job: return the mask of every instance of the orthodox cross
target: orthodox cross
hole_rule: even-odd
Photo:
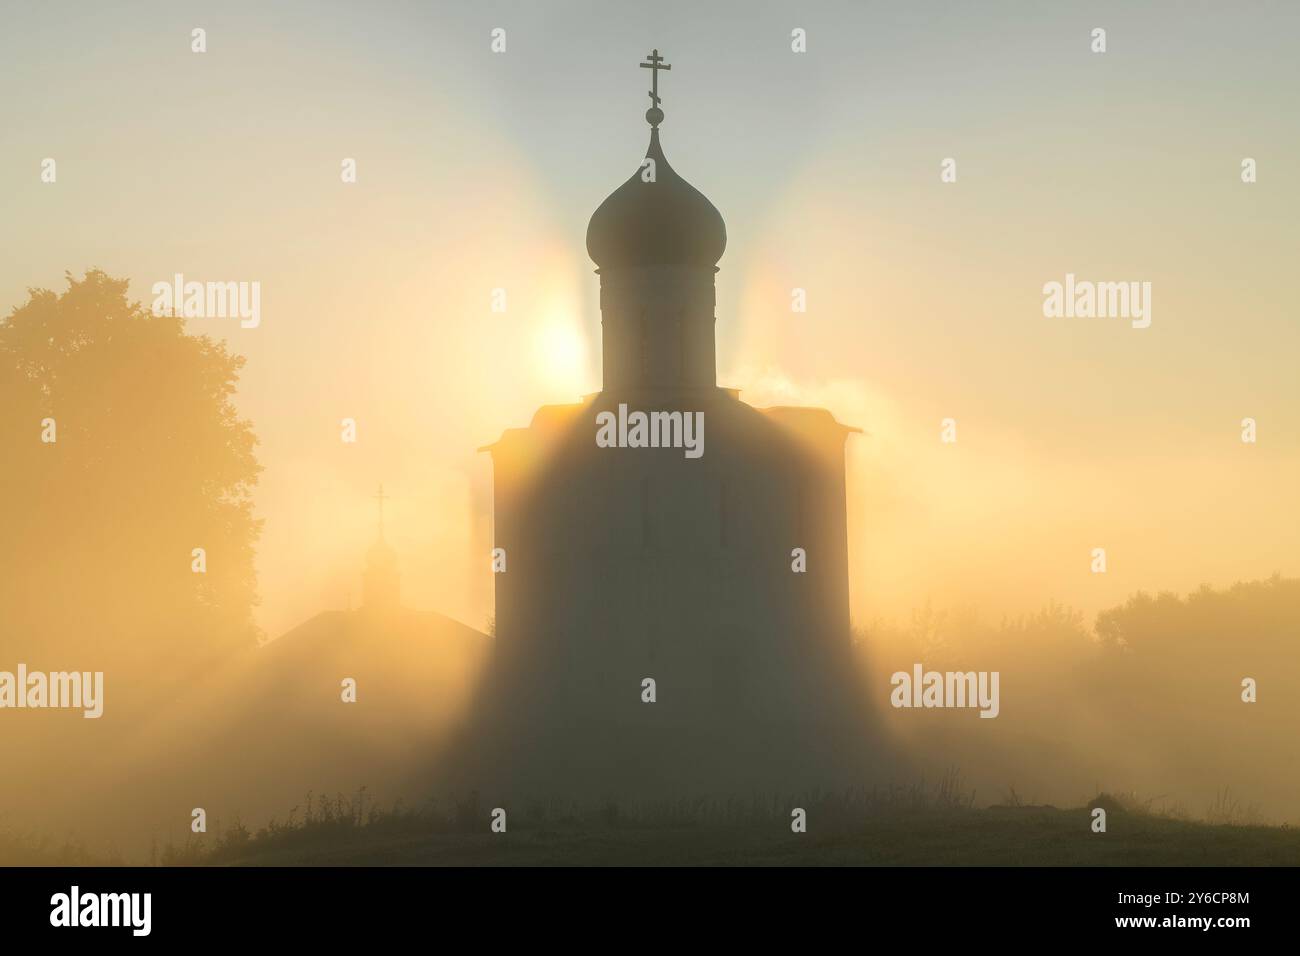
[[[640,63],[640,68],[652,69],[652,89],[649,93],[652,100],[652,107],[659,107],[661,100],[657,93],[657,75],[660,70],[671,70],[671,65],[664,63],[661,56],[655,48],[647,58],[648,62]]]
[[[384,503],[390,497],[385,494],[382,483],[381,483],[377,494],[372,498],[378,502],[379,520],[379,529],[382,534],[384,523]]]

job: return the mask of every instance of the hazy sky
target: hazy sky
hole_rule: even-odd
[[[850,439],[855,618],[902,615],[924,600],[1032,611],[1051,598],[1093,611],[1139,589],[1179,589],[1300,570],[1300,341],[1295,290],[1300,6],[1290,3],[932,4],[706,2],[609,3],[537,1],[509,3],[6,3],[0,41],[0,310],[95,265],[130,280],[136,297],[177,271],[192,279],[261,282],[262,325],[193,320],[249,358],[237,403],[261,437],[261,622],[272,636],[320,610],[358,600],[360,563],[374,530],[373,490],[384,481],[408,601],[479,625],[490,611],[490,460],[474,449],[527,422],[539,403],[572,400],[599,387],[597,283],[583,245],[587,220],[602,198],[635,171],[647,141],[644,54],[657,46],[674,67],[661,81],[666,155],[724,214],[730,238],[718,278],[719,379],[755,403],[818,403],[869,434]],[[1152,282],[1152,321],[1044,318],[1042,286],[1069,273],[1091,280]],[[1091,548],[1107,548],[1109,573],[1090,574]],[[338,440],[342,417],[359,420],[358,444]],[[1240,442],[1240,420],[1258,420],[1258,444]],[[957,419],[958,443],[940,443],[940,420]],[[1258,183],[1241,183],[1242,158],[1258,161]],[[1107,29],[1107,53],[1090,52],[1092,28]],[[358,183],[340,182],[343,158],[357,159]],[[956,159],[958,182],[940,183],[940,162]],[[792,288],[807,289],[808,312],[791,312]],[[489,311],[495,287],[508,290],[507,313]],[[207,53],[191,53],[192,28],[207,30]],[[39,181],[45,157],[57,160],[57,183]],[[807,30],[807,53],[790,51],[793,28]],[[506,52],[489,50],[494,27],[506,30]]]

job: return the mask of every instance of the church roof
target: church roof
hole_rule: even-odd
[[[327,610],[319,613],[259,648],[267,657],[282,660],[287,655],[309,654],[321,658],[331,653],[359,645],[372,646],[376,640],[383,639],[400,649],[414,641],[427,641],[439,646],[451,645],[469,648],[491,640],[488,635],[438,612],[399,608],[392,619],[380,623],[360,610]]]
[[[837,431],[845,433],[864,433],[861,428],[840,423],[828,409],[804,406],[769,406],[756,410],[774,420],[799,427]]]
[[[502,445],[527,436],[539,436],[547,437],[563,432],[572,427],[580,412],[590,404],[598,393],[584,397],[581,402],[576,403],[544,405],[538,408],[528,426],[523,428],[507,428],[497,441],[477,448],[479,452],[492,451]]]

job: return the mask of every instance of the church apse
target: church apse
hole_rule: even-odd
[[[642,66],[652,69],[649,145],[640,168],[602,203],[590,220],[586,243],[600,282],[603,388],[577,404],[542,407],[527,428],[509,429],[490,447],[494,472],[494,543],[506,559],[496,575],[496,642],[490,676],[492,708],[500,720],[534,742],[627,733],[661,756],[697,745],[712,768],[728,739],[769,740],[758,728],[816,727],[853,720],[845,492],[845,440],[852,431],[822,408],[753,408],[716,381],[714,277],[727,244],[725,222],[713,204],[671,167],[661,145],[658,70],[670,68],[655,51]]]

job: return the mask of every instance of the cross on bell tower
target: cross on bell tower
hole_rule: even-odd
[[[379,532],[382,538],[384,527],[384,503],[391,497],[385,494],[382,482],[378,489],[378,493],[371,497],[378,502],[378,526]]]
[[[388,498],[381,483],[377,494],[371,497],[378,504],[378,520],[377,537],[367,553],[363,579],[363,608],[370,611],[394,609],[399,606],[399,587],[400,579],[395,551],[385,541],[384,524],[384,505]]]
[[[656,47],[647,57],[647,61],[638,65],[642,68],[646,68],[652,70],[652,90],[647,94],[651,97],[652,105],[646,114],[646,118],[652,127],[657,127],[664,117],[664,113],[660,107],[661,100],[657,92],[658,71],[663,70],[671,70],[671,65],[663,62],[664,58],[659,54]]]

